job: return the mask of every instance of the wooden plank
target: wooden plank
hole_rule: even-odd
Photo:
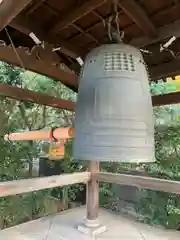
[[[153,106],[162,106],[167,105],[180,103],[180,92],[175,92],[171,93],[162,95],[153,96],[152,99]]]
[[[132,39],[130,43],[132,45],[138,47],[144,47],[151,44],[161,41],[169,37],[176,36],[177,38],[180,37],[180,20],[179,20],[175,22],[164,26],[157,29],[157,33],[158,33],[157,37],[151,38],[145,36],[137,38]]]
[[[79,173],[76,173],[59,175],[55,176],[46,177],[30,179],[17,180],[5,182],[1,182],[0,185],[0,197],[3,197],[13,195],[41,190],[43,189],[47,189],[57,187],[66,186],[71,184],[82,183],[86,183],[90,178],[91,174],[88,172],[83,172]]]
[[[133,0],[120,0],[118,2],[120,6],[133,21],[140,27],[147,36],[152,37],[154,37],[158,34],[157,33],[156,29],[154,25],[150,20],[148,16],[145,12],[137,2]]]
[[[16,1],[8,0],[2,0],[0,4],[0,31],[9,24],[12,20],[13,19],[33,0],[20,0]]]
[[[96,174],[96,179],[102,182],[114,183],[123,185],[134,186],[141,188],[154,190],[159,191],[174,193],[180,194],[180,183],[179,181],[175,181],[163,179],[154,178],[150,177],[138,176],[131,175],[119,174],[109,173],[101,172],[98,174]]]
[[[172,76],[170,77],[175,76],[180,74],[180,59],[175,59],[177,60],[173,60],[170,62],[165,63],[152,67],[149,68],[149,72],[152,79],[153,80],[158,80],[162,78],[165,78],[170,76]]]
[[[29,101],[34,103],[48,106],[61,109],[66,109],[70,111],[74,111],[75,109],[75,103],[71,101],[67,100],[60,99],[46,95],[41,93],[35,92],[25,89],[20,88],[6,84],[0,84],[0,96],[5,96],[21,101]]]
[[[23,62],[23,67],[34,72],[36,72],[52,78],[66,85],[73,86],[76,90],[78,87],[78,79],[76,75],[72,73],[72,74],[69,73],[64,71],[57,67],[53,66],[49,64],[44,61],[38,60],[34,57],[26,53],[23,48],[17,49],[16,50],[16,54],[13,48],[4,46],[0,46],[0,61],[4,61],[17,66],[22,67],[22,66],[21,62],[22,61]],[[18,57],[17,56],[17,55],[18,54],[21,59],[20,61]]]
[[[84,1],[84,3],[83,4],[72,11],[69,11],[63,14],[61,18],[54,26],[50,32],[51,33],[55,33],[59,32],[70,25],[70,24],[75,22],[76,21],[89,13],[107,1],[105,0],[87,0],[89,1]]]
[[[88,170],[91,174],[91,179],[87,184],[87,196],[86,200],[87,208],[87,219],[90,220],[97,220],[99,211],[99,182],[93,176],[99,172],[99,162],[97,161],[90,161]]]
[[[46,41],[50,44],[53,44],[57,46],[61,46],[60,51],[66,55],[67,55],[75,59],[79,57],[80,56],[84,56],[85,54],[85,52],[80,48],[71,44],[70,44],[59,37],[53,34],[47,33],[47,32],[43,27],[39,25],[31,19],[30,19],[25,16],[21,15],[22,16],[17,16],[10,24],[10,26],[23,33],[27,35],[28,35],[32,32],[42,41]]]

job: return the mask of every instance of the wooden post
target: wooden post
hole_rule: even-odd
[[[100,172],[99,171],[99,162],[97,161],[90,161],[88,170],[91,174],[91,179],[87,184],[87,195],[86,199],[87,203],[87,220],[97,220],[98,216],[99,208],[99,181],[96,181],[98,180],[94,178],[94,173]]]
[[[99,222],[98,216],[99,212],[99,182],[96,177],[97,173],[99,173],[99,168],[100,162],[96,161],[90,161],[89,165],[88,170],[90,173],[91,174],[90,179],[87,183],[86,206],[87,210],[86,217],[84,223],[85,224],[81,224],[78,226],[78,230],[83,233],[89,235],[94,236],[104,232],[107,230],[106,226]]]

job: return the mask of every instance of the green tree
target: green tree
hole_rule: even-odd
[[[180,181],[180,137],[179,139],[180,129],[179,119],[180,107],[178,103],[177,105],[165,106],[158,107],[154,108],[154,114],[156,118],[155,135],[155,144],[156,162],[152,164],[146,165],[144,167],[146,172],[151,176],[166,179],[175,180]],[[141,199],[140,203],[137,207],[137,210],[141,215],[142,220],[148,223],[153,224],[159,224],[164,226],[168,228],[180,229],[180,203],[179,196],[175,194],[161,192],[148,190],[139,190],[145,192],[147,197]],[[169,93],[175,90],[175,85],[162,82],[154,83],[151,85],[152,93],[157,94]]]
[[[39,158],[39,155],[42,148],[42,142],[26,141],[28,142],[5,142],[3,139],[4,134],[10,132],[38,130],[53,127],[59,127],[72,126],[74,117],[74,113],[64,110],[56,109],[49,107],[40,106],[29,102],[20,102],[4,97],[0,98],[0,112],[1,116],[0,121],[1,126],[0,131],[1,136],[0,141],[0,154],[1,158],[0,165],[0,181],[6,181],[16,179],[20,179],[29,177],[33,177],[33,160]],[[0,228],[4,228],[10,226],[39,217],[46,213],[47,209],[47,200],[51,194],[51,190],[46,190],[10,197],[0,198]],[[25,88],[61,98],[76,101],[76,94],[63,85],[48,78],[35,73],[14,67],[6,63],[0,62],[0,83],[5,83]],[[71,157],[72,141],[69,141],[66,145],[66,151],[64,160],[58,163],[62,165],[64,172],[82,171],[85,167],[82,163],[74,164],[71,163]],[[60,189],[56,187],[55,191],[57,196],[62,196],[61,192],[66,192],[69,201],[76,199],[77,193],[84,190],[84,186],[80,184],[76,184],[78,185],[65,187]],[[26,171],[26,166],[28,166],[28,171]]]

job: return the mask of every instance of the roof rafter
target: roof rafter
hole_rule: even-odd
[[[91,34],[83,30],[81,27],[77,26],[77,24],[72,23],[71,25],[78,30],[78,31],[86,36],[92,40],[98,45],[99,43],[99,41]]]
[[[32,0],[20,0],[16,1],[8,0],[3,0],[0,4],[0,30],[1,30],[5,27],[21,12]]]
[[[81,35],[81,33],[85,35],[92,40],[97,44],[99,44],[99,41],[91,34],[80,27],[76,24],[74,23],[72,23],[69,25],[77,29],[80,33]],[[44,4],[44,7],[48,9],[50,11],[57,16],[59,16],[60,18],[61,14],[59,12],[47,4]]]
[[[130,43],[131,44],[138,47],[143,47],[160,41],[165,39],[165,38],[173,36],[180,37],[180,20],[179,20],[164,26],[157,29],[158,36],[154,38],[142,37],[137,38],[133,39],[132,40]]]
[[[147,36],[151,37],[155,37],[157,34],[156,28],[149,18],[147,14],[146,13],[137,2],[134,1],[136,0],[119,0],[118,3],[119,5],[133,21],[140,27]]]
[[[34,56],[27,54],[23,48],[20,48],[16,49],[16,54],[13,48],[4,46],[0,46],[0,60],[3,61],[10,63],[17,66],[21,67],[25,67],[27,69],[47,76],[50,77],[55,80],[59,81],[63,84],[71,88],[75,91],[77,90],[78,86],[78,80],[76,75],[72,73],[73,74],[66,72],[65,71],[46,62],[41,60],[37,60]],[[22,63],[23,61],[23,66],[22,65],[17,56],[17,53],[21,59]]]
[[[63,14],[61,18],[54,26],[50,32],[52,33],[56,33],[59,32],[68,26],[89,13],[107,1],[108,0],[87,0],[89,1],[84,1],[84,3],[80,6],[75,9],[73,10],[75,11],[68,11],[68,12]]]
[[[27,12],[27,16],[28,15],[32,13],[43,4],[46,0],[41,0],[37,1]]]
[[[42,26],[37,26],[37,23],[36,23],[31,19],[21,16],[17,16],[10,24],[10,26],[23,33],[27,35],[28,35],[32,32],[36,34],[38,38],[42,41],[46,41],[51,44],[60,45],[60,51],[65,54],[75,59],[80,56],[82,56],[85,54],[83,50],[80,48],[74,46],[61,39],[61,38],[56,36],[52,34],[47,34],[45,30]]]
[[[38,104],[52,107],[60,109],[65,109],[70,111],[74,111],[75,109],[75,104],[77,103],[67,100],[59,99],[55,97],[50,96],[40,93],[24,89],[9,85],[10,84],[0,84],[0,96],[4,96],[9,97],[16,100],[21,101],[29,101]]]

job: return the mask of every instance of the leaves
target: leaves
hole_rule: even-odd
[[[16,179],[20,179],[29,177],[33,177],[34,161],[32,160],[39,158],[43,143],[41,142],[24,141],[16,142],[4,142],[3,135],[9,132],[28,131],[38,129],[53,127],[71,126],[72,122],[73,114],[67,111],[41,106],[27,102],[20,102],[4,97],[0,97],[0,132],[1,136],[0,141],[0,154],[1,158],[0,165],[0,181],[10,181]],[[0,227],[3,228],[36,218],[43,215],[48,210],[46,198],[47,200],[53,190],[42,191],[4,198],[0,198]],[[0,82],[18,86],[19,87],[27,88],[31,90],[46,93],[60,98],[76,100],[76,96],[73,92],[58,82],[52,81],[52,79],[27,71],[12,66],[6,63],[0,62]],[[76,166],[71,164],[71,152],[72,142],[67,143],[65,161],[63,161],[64,172],[72,172],[82,168],[77,164]],[[76,194],[85,187],[77,184],[75,188],[71,187],[68,194],[70,199],[76,198]],[[65,192],[65,189],[56,188],[56,196],[62,197],[62,192]]]

